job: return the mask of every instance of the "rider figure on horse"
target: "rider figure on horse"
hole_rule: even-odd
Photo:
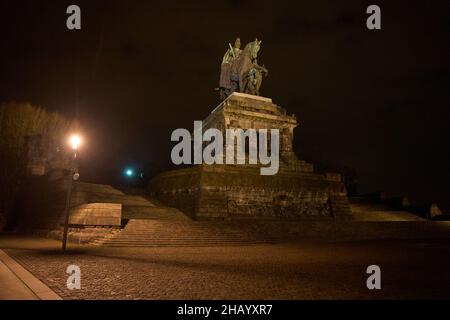
[[[222,61],[219,88],[221,100],[223,100],[234,92],[242,92],[255,95],[259,95],[259,91],[262,81],[262,74],[267,75],[268,71],[264,66],[259,66],[257,62],[257,54],[260,48],[261,41],[256,40],[246,45],[244,50],[240,50],[241,44],[240,39],[237,38],[233,47],[229,43],[229,48],[225,54]]]

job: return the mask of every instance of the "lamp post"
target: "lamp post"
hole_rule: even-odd
[[[69,224],[70,206],[70,202],[72,190],[73,180],[76,180],[80,177],[75,166],[75,162],[77,158],[77,154],[78,148],[81,143],[81,139],[79,135],[72,135],[69,140],[70,146],[71,144],[73,154],[71,158],[70,168],[69,183],[66,196],[66,201],[64,215],[64,229],[62,243],[62,249],[64,252],[66,251],[67,239]]]

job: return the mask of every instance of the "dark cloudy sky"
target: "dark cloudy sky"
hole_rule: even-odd
[[[87,1],[0,0],[0,101],[27,101],[77,117],[82,124],[87,143],[83,152],[83,165],[89,176],[104,179],[107,171],[114,171],[128,164],[166,167],[170,160],[170,132],[179,127],[191,128],[194,120],[202,120],[218,103],[217,93],[212,90],[217,86],[221,59],[228,46],[238,35],[245,44],[257,37],[263,40],[259,61],[271,71],[262,88],[262,94],[296,115],[301,123],[295,134],[295,149],[301,157],[312,161],[355,168],[359,176],[359,187],[362,192],[380,190],[409,195],[419,200],[434,200],[448,205],[450,189],[449,123],[449,69],[450,1],[444,1],[185,1],[91,0]],[[66,30],[66,6],[77,3],[82,9],[82,31]],[[377,3],[382,9],[382,31],[369,31],[366,27],[366,7]]]

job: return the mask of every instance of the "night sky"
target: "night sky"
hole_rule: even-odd
[[[220,101],[214,89],[218,84],[221,60],[229,43],[239,36],[244,44],[257,38],[263,40],[258,62],[269,68],[269,77],[264,80],[262,94],[296,115],[301,124],[295,131],[295,149],[301,158],[314,162],[353,168],[357,171],[360,192],[383,190],[400,195],[407,195],[418,201],[433,201],[450,210],[449,101],[450,1],[199,1],[106,1],[0,0],[0,102],[26,101],[76,117],[81,124],[86,143],[82,151],[82,174],[87,180],[105,182],[122,168],[131,165],[154,171],[170,167],[171,133],[176,128],[192,128],[194,120],[203,120]],[[66,7],[71,4],[80,5],[82,12],[82,31],[69,31],[66,27]],[[378,3],[382,12],[382,30],[371,31],[366,28],[366,7]]]

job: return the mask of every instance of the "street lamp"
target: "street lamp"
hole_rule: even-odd
[[[72,190],[73,181],[79,179],[79,174],[77,171],[76,163],[75,163],[77,156],[78,147],[79,147],[82,141],[81,137],[78,135],[72,135],[69,139],[69,144],[71,145],[73,154],[71,158],[70,168],[69,183],[66,196],[66,201],[64,215],[64,228],[62,244],[62,249],[65,253],[66,249],[69,224],[70,205],[70,201]]]
[[[72,135],[69,140],[70,145],[71,143],[72,149],[76,151],[81,143],[81,137],[78,135]]]

